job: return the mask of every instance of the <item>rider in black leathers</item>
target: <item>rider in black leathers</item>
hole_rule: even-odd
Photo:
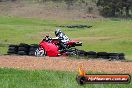
[[[70,39],[59,29],[56,29],[55,32],[56,37],[59,39],[59,44],[62,49],[66,50],[67,49],[66,45],[66,41],[67,43]]]

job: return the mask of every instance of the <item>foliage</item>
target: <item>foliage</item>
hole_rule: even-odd
[[[9,1],[13,2],[18,1],[27,1],[41,3],[43,4],[48,2],[59,3],[65,3],[67,7],[68,11],[69,10],[73,9],[73,7],[78,8],[76,7],[80,7],[82,10],[85,9],[85,12],[88,13],[92,13],[96,11],[96,15],[97,13],[98,15],[98,10],[100,11],[101,15],[107,17],[131,17],[132,15],[132,0],[0,0],[0,2],[5,1]],[[98,9],[97,11],[97,6],[98,8]]]
[[[130,12],[131,10],[132,12],[132,0],[98,0],[97,5],[99,7],[100,7],[101,14],[104,16],[109,17],[123,16],[127,17],[132,15]]]

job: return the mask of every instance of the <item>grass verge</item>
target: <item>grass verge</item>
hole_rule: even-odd
[[[40,70],[24,70],[12,69],[4,68],[0,68],[0,87],[3,88],[131,88],[132,84],[132,83],[128,84],[87,84],[82,86],[78,85],[75,79],[75,78],[77,74],[76,72],[56,71]]]

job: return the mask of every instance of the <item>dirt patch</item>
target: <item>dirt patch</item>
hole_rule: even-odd
[[[13,3],[7,2],[6,2],[2,4],[0,2],[0,14],[2,14],[12,16],[26,17],[30,17],[33,18],[31,17],[35,18],[33,17],[37,18],[52,19],[67,18],[67,19],[70,18],[76,19],[77,18],[80,16],[81,12],[80,12],[76,10],[72,10],[70,11],[63,8],[64,9],[59,8],[54,5],[48,4],[49,5],[42,4],[22,2]]]
[[[42,69],[40,70],[45,69],[55,70],[70,71],[77,71],[78,65],[83,64],[84,68],[88,71],[97,72],[101,72],[118,73],[132,73],[132,62],[126,62],[116,61],[100,60],[95,59],[97,60],[89,59],[90,60],[81,59],[68,59],[68,57],[39,57],[23,56],[0,56],[0,67],[16,68],[25,69]]]
[[[86,14],[86,11],[85,10],[80,8],[80,6],[75,7],[69,10],[67,9],[67,5],[64,3],[55,3],[51,2],[43,3],[44,4],[40,3],[36,3],[24,1],[19,1],[14,3],[8,2],[1,2],[0,5],[0,15],[16,16],[21,17],[36,18],[51,19],[88,19],[86,18],[90,19],[97,18],[103,18],[97,14],[99,12],[95,10],[93,14]]]

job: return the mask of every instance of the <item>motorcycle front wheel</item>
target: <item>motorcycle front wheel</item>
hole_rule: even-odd
[[[46,52],[45,49],[41,48],[42,49],[38,48],[37,48],[35,52],[35,56],[39,57],[46,56]]]

